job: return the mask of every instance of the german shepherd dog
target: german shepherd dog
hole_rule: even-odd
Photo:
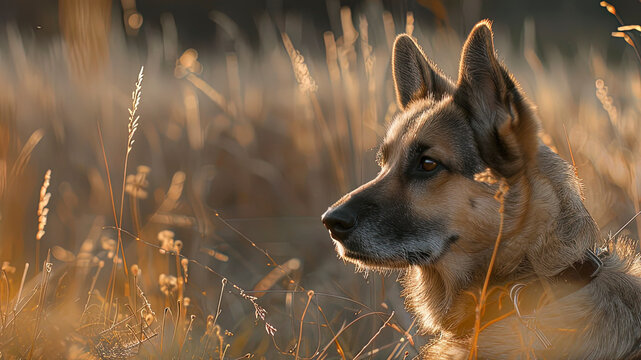
[[[438,334],[421,352],[424,359],[467,359],[476,343],[472,357],[487,359],[641,359],[641,264],[632,243],[623,241],[604,241],[594,220],[584,206],[579,182],[572,167],[540,141],[537,115],[514,78],[495,54],[490,21],[482,21],[475,26],[464,44],[456,83],[447,78],[424,54],[412,37],[401,34],[394,42],[392,68],[397,98],[401,111],[390,125],[379,151],[380,172],[375,178],[346,195],[330,207],[322,217],[340,256],[362,268],[383,270],[400,269],[406,308],[417,318],[422,333]],[[478,303],[498,235],[501,239],[494,261],[484,308],[479,307],[479,324],[476,319]],[[480,181],[477,174],[490,173],[509,187],[501,202],[496,199],[498,185]]]

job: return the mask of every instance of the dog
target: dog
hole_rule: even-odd
[[[599,229],[582,202],[581,187],[573,168],[539,139],[539,121],[533,107],[510,72],[496,56],[490,21],[484,20],[472,29],[462,49],[457,82],[450,81],[425,54],[410,35],[398,35],[393,46],[392,69],[399,111],[389,128],[378,152],[379,174],[372,180],[342,197],[321,216],[341,258],[367,269],[400,269],[406,308],[417,318],[421,333],[438,335],[421,350],[421,359],[641,359],[641,265],[632,243],[623,240],[606,242],[600,237]],[[480,295],[493,262],[482,307]]]

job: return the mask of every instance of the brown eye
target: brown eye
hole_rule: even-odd
[[[422,157],[421,160],[420,166],[423,171],[433,171],[438,165],[438,163],[431,159],[427,157]]]

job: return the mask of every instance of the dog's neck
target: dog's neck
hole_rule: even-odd
[[[583,205],[579,183],[571,166],[547,147],[541,144],[535,162],[525,171],[523,176],[513,180],[505,200],[505,226],[491,279],[491,285],[504,285],[519,279],[553,276],[581,258],[586,250],[596,243],[598,236],[598,227]],[[482,253],[470,254],[453,250],[445,254],[436,264],[428,266],[414,266],[407,271],[402,281],[405,288],[407,307],[415,312],[422,330],[426,332],[450,331],[461,332],[461,323],[473,312],[483,284],[494,245]]]

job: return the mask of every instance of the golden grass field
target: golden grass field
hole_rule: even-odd
[[[332,244],[318,218],[337,197],[376,175],[375,148],[396,110],[389,60],[392,41],[397,33],[410,32],[445,73],[455,78],[464,34],[443,26],[432,28],[411,16],[399,20],[377,6],[361,15],[340,9],[341,33],[319,33],[313,46],[303,43],[300,34],[280,32],[268,16],[257,18],[261,42],[255,50],[240,36],[226,49],[181,49],[171,16],[163,17],[162,32],[141,32],[146,47],[131,46],[124,31],[111,28],[104,0],[86,8],[73,1],[61,1],[61,38],[37,43],[10,24],[0,31],[0,333],[0,359],[111,359],[128,358],[237,359],[241,358],[348,359],[358,358],[413,359],[428,339],[417,335],[411,317],[404,311],[395,274],[359,273],[336,258]],[[495,31],[496,48],[537,108],[543,125],[542,139],[568,161],[573,161],[584,186],[585,203],[601,227],[604,238],[618,231],[637,239],[641,231],[641,216],[623,227],[639,210],[641,183],[641,68],[634,49],[621,39],[610,39],[627,49],[615,64],[596,48],[583,47],[572,57],[552,47],[536,50],[534,22],[525,22],[522,35]],[[233,38],[239,30],[220,13],[212,19]],[[631,28],[619,33],[634,36],[637,30]]]

